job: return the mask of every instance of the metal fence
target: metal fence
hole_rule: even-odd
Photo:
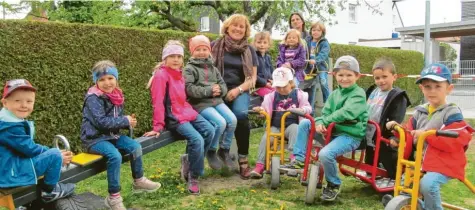
[[[453,81],[455,87],[451,94],[447,97],[449,102],[457,104],[463,111],[464,117],[469,118],[475,118],[475,60],[463,60],[461,61],[439,61],[437,62],[447,66],[452,72],[455,75]]]

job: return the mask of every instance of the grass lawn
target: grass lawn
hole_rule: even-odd
[[[130,164],[124,164],[121,170],[122,195],[127,207],[137,209],[269,209],[383,209],[380,200],[382,195],[377,194],[371,187],[352,177],[343,177],[343,185],[342,192],[335,203],[326,203],[317,199],[313,205],[304,205],[305,188],[298,183],[297,178],[282,176],[282,186],[277,190],[269,190],[269,175],[260,180],[242,180],[236,175],[220,171],[211,172],[207,167],[206,174],[201,180],[201,196],[195,196],[189,195],[186,190],[186,184],[179,179],[179,156],[185,150],[185,141],[180,141],[144,156],[145,173],[147,177],[162,183],[162,187],[157,193],[137,195],[131,194],[131,179]],[[475,197],[460,181],[452,180],[444,187],[442,192],[444,201],[471,209],[475,209]],[[101,196],[107,196],[107,189],[106,172],[78,183],[77,193],[89,191]],[[263,133],[263,129],[253,129],[251,136],[250,162],[254,165],[255,156],[260,138]],[[468,176],[471,181],[475,183],[475,141],[472,141],[472,145],[468,155],[469,159]],[[316,195],[319,197],[320,192]]]

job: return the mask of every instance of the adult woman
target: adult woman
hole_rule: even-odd
[[[241,179],[248,179],[250,176],[250,169],[247,158],[248,154],[249,146],[250,129],[249,120],[247,112],[250,101],[249,90],[254,87],[257,71],[257,55],[254,48],[249,45],[247,41],[250,35],[250,23],[246,16],[239,14],[234,14],[224,21],[221,32],[224,35],[214,42],[212,48],[212,54],[215,61],[215,65],[221,73],[228,88],[228,92],[225,98],[226,103],[237,117],[237,124],[235,136],[238,149],[240,172]],[[218,152],[219,158],[224,159],[223,154]]]
[[[299,30],[301,34],[301,38],[304,39],[308,36],[309,36],[309,33],[306,31],[305,26],[305,22],[301,14],[296,12],[294,13],[292,13],[289,18],[289,28],[291,29],[295,29]]]

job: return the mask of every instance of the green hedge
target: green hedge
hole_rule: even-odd
[[[151,121],[152,111],[149,91],[145,87],[153,68],[161,55],[162,46],[170,39],[178,39],[187,45],[187,40],[195,34],[191,33],[124,28],[105,26],[72,24],[30,22],[20,21],[0,21],[0,84],[2,88],[6,80],[17,78],[25,78],[29,80],[38,88],[36,105],[32,117],[35,122],[37,133],[37,141],[50,146],[54,134],[62,134],[69,138],[75,151],[81,150],[81,144],[79,140],[82,108],[84,95],[89,87],[93,85],[90,69],[96,61],[107,59],[114,61],[117,65],[120,73],[119,80],[120,86],[124,91],[126,98],[126,114],[136,113],[138,118],[137,135],[141,134],[151,129]],[[359,47],[342,45],[332,45],[332,57],[348,54],[353,55],[360,61],[362,69],[368,72],[375,59],[383,55],[393,58],[400,73],[417,73],[422,67],[422,55],[416,52]],[[420,99],[420,94],[416,93],[416,87],[410,79],[400,79],[398,85],[408,90],[413,101]],[[372,79],[362,79],[363,86],[367,86]],[[212,35],[213,40],[217,35]]]

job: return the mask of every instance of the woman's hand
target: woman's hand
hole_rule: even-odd
[[[235,88],[230,91],[228,91],[227,96],[226,94],[225,100],[230,102],[231,101],[235,100],[236,97],[239,96],[240,92],[238,88]]]
[[[150,131],[146,133],[142,136],[148,137],[152,136],[155,137],[159,137],[160,133],[161,132],[152,131]]]
[[[62,160],[63,160],[62,164],[63,166],[68,165],[71,161],[74,154],[75,153],[70,152],[72,151],[61,150],[62,156]]]
[[[315,126],[315,128],[316,132],[324,134],[322,133],[325,133],[327,131],[325,126],[321,124],[319,124]]]

